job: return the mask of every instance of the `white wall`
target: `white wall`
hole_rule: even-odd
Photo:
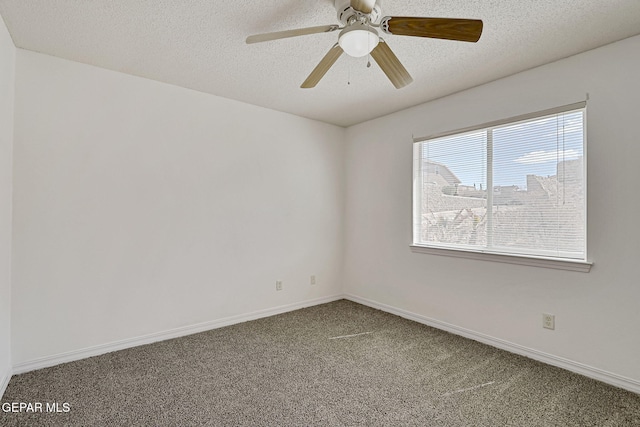
[[[94,346],[333,295],[341,294],[343,197],[345,129],[185,89],[17,49],[14,164],[13,359],[15,365]],[[275,292],[275,280],[284,281],[284,291]],[[310,274],[317,274],[317,286],[309,286]]]
[[[349,128],[347,134],[347,170],[345,282],[346,292],[371,301],[493,337],[620,376],[640,386],[640,343],[638,326],[640,322],[640,282],[637,268],[640,257],[639,197],[640,171],[639,115],[640,85],[640,37],[635,37]],[[588,96],[588,256],[595,263],[589,274],[412,253],[409,249],[411,233],[412,135],[425,136],[584,100]],[[544,330],[540,324],[543,311],[556,314],[556,331]]]
[[[11,252],[12,184],[13,115],[15,58],[16,50],[3,21],[0,16],[0,398],[3,393],[11,373],[11,268]]]

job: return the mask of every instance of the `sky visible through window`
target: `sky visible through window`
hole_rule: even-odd
[[[527,175],[548,176],[556,175],[558,162],[579,159],[583,154],[583,110],[541,118],[533,121],[506,125],[493,128],[493,157],[494,169],[493,187],[517,185],[522,191],[526,189]],[[427,142],[424,148],[423,155],[431,161],[446,165],[457,177],[463,185],[486,189],[487,130],[482,130],[465,134],[446,137]]]

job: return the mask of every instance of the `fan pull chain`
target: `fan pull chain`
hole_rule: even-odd
[[[367,55],[367,68],[370,68],[371,66],[371,61],[370,63],[371,54],[370,56],[371,51],[370,44],[370,40],[371,39],[367,38],[368,50],[369,53]],[[370,22],[368,22],[368,28],[370,31]]]

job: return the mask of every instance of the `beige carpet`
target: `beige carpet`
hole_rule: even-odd
[[[0,413],[0,425],[46,426],[51,425],[93,426],[412,426],[629,426],[640,427],[640,396],[557,368],[546,365],[345,300],[189,336],[112,353],[12,377],[1,403],[43,403],[43,412]],[[59,412],[47,412],[45,404],[57,403]]]

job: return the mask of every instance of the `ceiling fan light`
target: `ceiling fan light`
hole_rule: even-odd
[[[379,37],[376,31],[364,25],[353,25],[342,30],[339,37],[339,44],[345,53],[353,57],[362,57],[370,53],[379,43]]]

